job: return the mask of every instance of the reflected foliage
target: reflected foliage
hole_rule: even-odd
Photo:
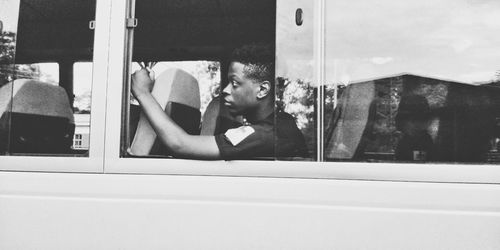
[[[0,39],[0,87],[13,79],[14,73],[14,68],[13,63],[14,65],[15,51],[15,43],[16,33],[6,31],[1,34]]]
[[[286,112],[292,115],[296,120],[297,125],[303,134],[306,140],[310,155],[314,155],[316,146],[316,103],[318,90],[317,87],[313,87],[312,84],[301,79],[291,80],[287,78],[279,77],[277,78],[276,99],[276,106],[277,110]],[[325,95],[324,111],[325,117],[325,128],[334,115],[334,110],[336,105],[334,96],[337,92],[337,99],[339,99],[341,95],[346,88],[346,85],[340,83],[335,85],[323,86]]]
[[[51,83],[56,83],[46,74],[42,73],[39,67],[35,64],[15,64],[16,46],[16,33],[12,32],[3,32],[0,38],[0,87],[9,82],[15,79],[42,79],[46,82]]]
[[[301,79],[291,80],[287,78],[279,77],[277,79],[276,94],[276,106],[277,110],[286,112],[293,116],[296,120],[297,126],[301,131],[306,141],[306,144],[309,150],[309,155],[314,155],[316,136],[315,107],[316,103],[317,89],[311,86],[311,82],[306,82]]]

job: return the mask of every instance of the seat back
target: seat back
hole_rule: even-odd
[[[68,97],[65,91],[62,87],[51,85],[46,83],[28,79],[18,79],[3,86],[0,90],[0,96],[4,97],[8,96],[7,100],[3,99],[0,103],[0,141],[9,141],[9,145],[2,143],[0,151],[13,153],[51,153],[55,154],[64,153],[70,153],[73,137],[75,127],[73,113]]]
[[[199,134],[200,130],[200,95],[198,82],[192,75],[180,69],[172,68],[161,73],[156,79],[152,94],[156,100],[169,116],[182,128],[189,134]],[[136,107],[131,109],[131,129],[134,135],[130,150],[133,155],[169,155],[168,151],[158,139],[156,133],[149,123],[146,116],[142,113],[138,116],[132,112],[140,110]],[[135,121],[138,121],[135,127]],[[134,127],[136,128],[134,133]]]
[[[235,117],[231,116],[225,105],[221,105],[220,101],[221,97],[215,97],[210,101],[204,114],[203,115],[200,135],[214,135],[226,132],[228,129],[236,127],[241,126],[242,122],[242,116]]]

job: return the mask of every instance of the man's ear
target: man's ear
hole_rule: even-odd
[[[267,97],[265,96],[269,95],[271,89],[271,85],[269,81],[264,81],[262,82],[261,82],[259,87],[259,91],[257,95],[257,98],[261,99]]]

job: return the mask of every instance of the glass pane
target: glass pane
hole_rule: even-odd
[[[94,37],[93,30],[89,29],[89,21],[95,20],[95,0],[81,1],[56,1],[24,0],[17,3],[17,7],[8,6],[4,9],[4,4],[13,1],[1,1],[2,10],[7,10],[11,13],[18,13],[18,19],[13,19],[17,24],[12,52],[15,56],[12,81],[6,84],[12,89],[12,97],[8,105],[12,105],[8,113],[11,124],[11,129],[8,133],[9,148],[8,153],[12,154],[59,155],[86,155],[88,148],[74,148],[73,141],[76,121],[74,111],[75,91],[80,89],[77,84],[80,79],[73,79],[74,75],[80,77],[79,72],[74,72],[73,65],[75,61],[92,61],[93,41]],[[90,79],[92,72],[87,70],[86,74],[83,78]]]
[[[302,120],[303,129],[309,127],[308,106],[301,106],[296,113],[289,115],[275,110],[276,96],[282,89],[275,91],[276,77],[276,0],[245,0],[214,2],[206,1],[158,1],[136,1],[135,14],[139,24],[134,31],[133,54],[131,74],[142,67],[147,69],[132,75],[131,89],[136,98],[126,96],[124,106],[125,113],[129,115],[123,119],[124,127],[122,137],[122,156],[161,156],[203,159],[262,159],[273,160],[277,157],[302,157],[308,154],[303,136],[296,123],[297,117]],[[296,88],[311,92],[307,81]],[[296,85],[297,79],[281,74],[280,81],[286,77]],[[287,100],[281,107],[294,111]],[[297,98],[287,91],[286,98]],[[182,135],[175,138],[176,130]],[[294,10],[289,17],[294,20]],[[156,151],[158,145],[164,149]],[[147,85],[154,82],[154,87]],[[195,71],[184,68],[195,68]],[[180,146],[174,142],[181,142]]]
[[[303,160],[312,160],[316,158],[316,112],[315,108],[317,93],[317,84],[313,81],[314,77],[314,39],[315,35],[314,18],[314,10],[316,1],[291,0],[278,0],[277,5],[277,23],[276,46],[277,54],[276,73],[278,86],[277,91],[277,109],[282,110],[292,115],[295,119],[297,125],[305,139],[307,150],[307,154],[302,157]],[[298,18],[302,20],[302,24],[297,24],[296,19]],[[279,143],[275,146],[279,151],[280,145]]]
[[[328,86],[326,107],[329,123],[326,132],[326,157],[332,160],[428,162],[495,162],[499,160],[498,145],[500,134],[500,79],[498,73],[500,69],[500,19],[500,3],[496,1],[445,0],[405,1],[388,0],[378,1],[357,1],[337,0],[327,2],[327,74]]]

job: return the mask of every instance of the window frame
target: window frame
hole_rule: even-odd
[[[500,184],[500,167],[495,165],[469,164],[445,164],[427,163],[423,164],[407,163],[332,162],[321,161],[323,156],[319,157],[317,162],[280,161],[249,161],[245,160],[223,161],[208,161],[184,159],[120,158],[120,135],[122,108],[122,98],[123,84],[126,79],[126,71],[128,56],[124,51],[131,51],[127,44],[127,34],[133,32],[125,28],[125,17],[133,17],[133,7],[129,9],[127,5],[134,6],[135,0],[124,1],[113,0],[113,11],[112,15],[110,41],[113,46],[110,50],[108,84],[109,93],[107,105],[106,128],[106,146],[105,173],[151,174],[208,176],[270,177],[277,178],[303,178],[326,179],[359,180],[394,181],[453,183],[481,183]],[[317,82],[324,82],[325,76],[325,0],[315,0],[315,63],[320,66],[315,68],[315,75]],[[318,140],[318,152],[323,152],[322,143],[323,139]],[[318,94],[321,104],[324,97]],[[318,114],[318,118],[322,120],[322,114]],[[317,128],[323,129],[323,124]]]
[[[76,172],[103,173],[104,164],[104,140],[105,116],[106,112],[104,108],[106,103],[106,83],[108,72],[109,28],[109,19],[111,11],[111,0],[96,0],[96,11],[95,18],[97,24],[94,31],[93,54],[92,96],[91,111],[92,109],[90,129],[91,133],[89,144],[89,153],[87,157],[68,155],[40,156],[22,155],[0,155],[0,170],[11,171]]]

